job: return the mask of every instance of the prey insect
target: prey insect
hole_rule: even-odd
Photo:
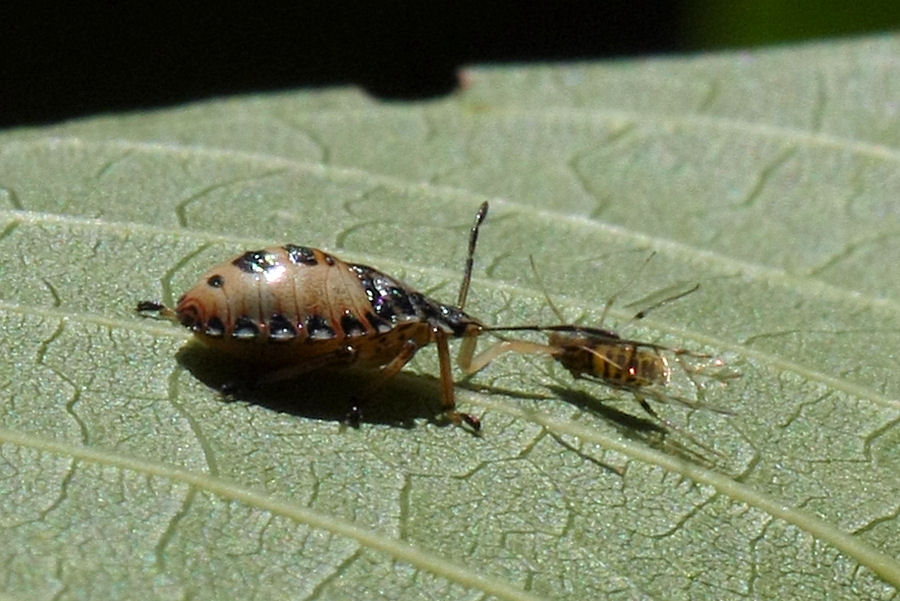
[[[475,357],[476,339],[464,339],[460,353],[460,365],[469,374],[477,373],[501,355],[509,352],[547,355],[564,367],[574,378],[591,380],[611,388],[626,391],[636,399],[644,411],[666,427],[692,437],[666,418],[661,417],[649,403],[648,399],[662,402],[675,401],[694,408],[704,407],[723,414],[731,414],[727,410],[711,407],[685,397],[674,394],[667,390],[672,374],[670,358],[676,360],[695,385],[694,377],[709,366],[719,371],[725,365],[722,361],[706,354],[623,337],[609,329],[562,323],[557,325],[531,325],[484,327],[482,332],[492,332],[501,339]],[[700,288],[698,284],[688,289],[665,297],[635,314],[631,320],[641,319],[654,309],[693,293]],[[502,334],[512,332],[534,332],[548,335],[546,343],[534,342],[529,340],[504,338]],[[566,321],[545,289],[537,274],[533,259],[530,257],[532,269],[551,309],[560,322]],[[721,381],[738,375],[720,371],[711,375]],[[617,294],[608,300],[601,315],[601,326]],[[689,365],[687,359],[705,362],[702,366]]]
[[[486,326],[464,312],[470,281],[479,229],[489,210],[487,201],[479,207],[470,233],[467,260],[456,306],[435,301],[389,275],[365,265],[348,263],[318,249],[290,244],[246,252],[209,269],[178,301],[174,309],[154,301],[143,301],[137,304],[137,312],[152,312],[188,327],[200,342],[215,351],[255,363],[262,381],[276,381],[328,366],[355,366],[381,369],[370,394],[399,372],[422,347],[434,342],[438,351],[442,410],[448,419],[457,425],[465,423],[475,430],[480,430],[479,418],[456,410],[448,339],[477,337]]]

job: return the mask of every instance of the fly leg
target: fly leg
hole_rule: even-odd
[[[670,430],[677,432],[691,442],[704,450],[720,457],[724,457],[721,453],[702,443],[686,431],[666,418],[661,417],[656,411],[655,412],[643,396],[633,392],[634,397],[645,411],[656,420]]]
[[[684,371],[698,391],[703,389],[697,379],[698,375],[708,379],[715,380],[721,384],[727,384],[728,380],[740,378],[741,374],[738,370],[729,369],[726,363],[721,359],[708,354],[696,353],[682,349],[673,349],[673,353]],[[689,363],[686,358],[701,359],[706,360],[698,364]]]

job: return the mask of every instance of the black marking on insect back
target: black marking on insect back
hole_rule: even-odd
[[[309,315],[306,319],[306,325],[310,339],[330,339],[335,338],[336,334],[334,330],[329,323],[328,319],[319,315]]]
[[[380,294],[373,283],[373,276],[374,270],[368,267],[361,265],[351,264],[349,267],[352,272],[356,274],[367,296],[368,301],[373,307]]]
[[[409,300],[411,307],[422,308],[426,301],[425,296],[418,292],[412,291],[406,294],[408,300]]]
[[[378,317],[391,323],[396,322],[396,314],[393,303],[390,300],[380,299],[373,304],[375,312]]]
[[[224,324],[219,317],[211,317],[208,321],[203,332],[208,336],[213,337],[220,337],[224,336],[225,328]]]
[[[397,282],[382,274],[378,274],[372,281],[378,295],[373,305],[376,315],[395,323],[423,317],[411,301],[409,293]]]
[[[299,335],[296,328],[284,315],[275,313],[268,321],[269,336],[270,340],[277,342],[288,341]]]
[[[291,261],[296,264],[313,266],[318,263],[313,249],[306,247],[289,244],[282,247],[288,254]]]
[[[392,299],[395,306],[395,310],[399,315],[413,317],[420,317],[420,312],[414,304],[413,304],[409,295],[405,290],[399,287],[394,287],[390,290]]]
[[[341,318],[340,323],[342,329],[346,337],[355,337],[364,335],[368,332],[362,322],[348,310],[347,310]]]
[[[408,297],[412,310],[418,319],[425,321],[433,325],[436,325],[443,322],[438,305],[420,293],[416,292],[409,292]]]
[[[372,268],[364,265],[351,265],[350,268],[358,277],[369,302],[378,317],[391,323],[397,323],[398,317],[403,318],[416,317],[416,312],[409,299],[409,294],[399,282]]]
[[[334,257],[328,254],[324,254],[324,259],[326,263],[330,266],[334,265],[335,261]]]
[[[349,267],[357,276],[374,311],[366,314],[365,318],[380,333],[385,333],[399,322],[418,319],[440,327],[458,337],[465,334],[473,320],[457,308],[435,302],[418,292],[409,290],[397,281],[374,269],[364,265],[354,264]]]
[[[366,312],[365,318],[376,330],[379,334],[387,333],[393,329],[391,322],[380,317],[370,312]]]
[[[408,298],[413,309],[417,316],[433,324],[437,322],[443,323],[445,321],[441,305],[432,301],[420,293],[416,292],[409,292]]]
[[[247,316],[241,316],[234,322],[234,329],[232,333],[232,337],[241,340],[251,340],[257,337],[260,332],[259,327],[254,320]]]
[[[233,264],[243,271],[249,273],[261,273],[273,267],[277,264],[277,256],[264,250],[247,251],[244,254],[232,261]]]
[[[467,315],[458,309],[449,305],[437,304],[435,308],[437,309],[438,315],[437,321],[451,330],[454,336],[459,337],[463,337],[472,321]],[[435,304],[429,302],[434,308]]]
[[[460,337],[464,335],[472,321],[465,313],[454,307],[436,302],[417,292],[409,292],[408,298],[418,318],[451,333],[456,337]]]
[[[224,279],[221,275],[215,274],[207,279],[207,283],[210,287],[217,288],[221,288],[224,284]]]

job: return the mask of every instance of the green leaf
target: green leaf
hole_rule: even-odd
[[[900,259],[900,38],[895,36],[755,52],[610,63],[467,69],[460,94],[430,103],[382,103],[346,89],[241,97],[146,113],[110,116],[0,134],[0,318],[2,325],[0,432],[0,594],[18,598],[603,599],[896,598],[900,577],[900,426],[900,279],[895,276]],[[654,410],[678,428],[665,436],[626,392],[574,379],[546,357],[508,354],[457,385],[458,406],[483,418],[483,436],[438,423],[437,355],[429,347],[367,404],[358,431],[339,423],[353,400],[367,396],[368,374],[318,373],[227,401],[213,388],[240,368],[194,348],[182,327],[134,315],[136,301],[159,298],[170,304],[212,264],[259,245],[295,241],[378,267],[445,303],[456,299],[471,219],[485,198],[492,208],[481,234],[468,312],[493,325],[557,322],[528,263],[530,254],[564,319],[597,326],[609,297],[618,297],[604,325],[630,338],[722,357],[743,376],[723,386],[701,371],[694,384],[674,356],[672,391],[734,414],[652,401]],[[628,304],[698,283],[701,290],[631,323]]]

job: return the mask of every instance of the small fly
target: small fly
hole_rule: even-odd
[[[672,374],[671,359],[677,362],[695,385],[700,386],[693,377],[711,369],[706,375],[723,382],[741,374],[725,370],[725,362],[708,354],[622,337],[615,330],[563,323],[555,325],[529,325],[484,327],[483,331],[495,333],[522,332],[535,332],[548,335],[546,343],[504,338],[474,357],[476,340],[472,338],[463,340],[459,359],[461,367],[470,375],[483,369],[500,355],[509,352],[547,355],[560,364],[576,379],[587,379],[612,388],[629,392],[649,415],[669,428],[682,433],[693,440],[687,433],[667,419],[660,416],[649,404],[648,399],[663,402],[675,401],[693,408],[707,408],[722,414],[733,414],[728,410],[711,407],[694,400],[674,394],[667,390]],[[667,296],[635,314],[631,320],[643,319],[651,310],[684,297],[700,289],[698,284],[689,289]],[[551,309],[561,323],[566,321],[540,281],[533,260],[530,256],[532,268]],[[601,325],[617,294],[608,300],[601,316]]]

